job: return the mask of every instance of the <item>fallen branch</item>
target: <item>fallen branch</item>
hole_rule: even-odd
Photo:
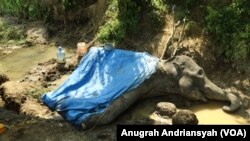
[[[98,38],[94,38],[94,39],[87,43],[85,47],[89,49],[90,47],[94,45],[94,44],[97,39]]]
[[[173,5],[172,9],[173,23],[173,29],[172,33],[168,39],[165,45],[164,44],[164,48],[161,56],[160,59],[164,59],[163,58],[165,54],[166,50],[168,50],[169,47],[173,40],[173,39],[176,29],[180,23],[180,22],[179,20],[176,24],[175,21],[175,19],[174,14],[175,16],[174,12],[175,14],[175,5]]]
[[[183,20],[183,24],[182,29],[180,33],[178,41],[173,53],[171,57],[175,56],[176,52],[179,47],[179,45],[183,38],[183,35],[186,23],[186,16]]]
[[[180,22],[179,20],[176,24],[174,24],[173,28],[173,32],[172,33],[168,39],[164,48],[161,56],[160,59],[164,59],[163,58],[165,54],[166,50],[168,50],[169,47],[171,42],[172,42],[174,35],[176,31],[176,28],[179,26]]]

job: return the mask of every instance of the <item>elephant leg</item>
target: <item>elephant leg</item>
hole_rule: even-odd
[[[119,115],[131,106],[140,98],[143,93],[139,87],[131,91],[124,94],[111,103],[105,110],[103,113],[96,114],[87,119],[86,121],[82,123],[82,127],[83,129],[87,129],[93,127],[97,125],[102,125],[107,124],[111,122],[116,119]]]

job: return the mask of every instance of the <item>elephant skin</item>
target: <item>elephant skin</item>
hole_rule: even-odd
[[[157,66],[156,71],[153,75],[137,88],[131,91],[124,94],[120,97],[111,103],[111,104],[103,113],[97,114],[92,116],[82,123],[82,127],[85,129],[89,128],[95,125],[102,125],[107,124],[111,122],[116,118],[123,112],[135,103],[139,99],[152,97],[159,96],[163,96],[169,94],[178,94],[191,100],[196,100],[207,101],[207,99],[217,100],[222,101],[226,101],[230,102],[230,106],[223,106],[223,110],[226,112],[233,112],[240,108],[240,99],[236,96],[230,93],[228,93],[210,81],[207,77],[203,69],[197,64],[190,57],[186,56],[177,56],[171,58],[167,60],[159,60]]]

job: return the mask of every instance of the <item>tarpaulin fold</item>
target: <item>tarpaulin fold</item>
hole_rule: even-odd
[[[55,90],[46,94],[42,95],[42,99],[43,103],[47,105],[51,110],[58,111],[62,115],[72,124],[79,125],[89,117],[92,115],[104,112],[107,107],[116,99],[123,94],[137,87],[141,84],[147,79],[155,72],[158,58],[152,56],[145,52],[135,52],[118,49],[106,50],[105,48],[97,47],[92,47],[86,55],[82,59],[77,67],[67,80]]]

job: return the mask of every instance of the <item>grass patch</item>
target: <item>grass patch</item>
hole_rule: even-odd
[[[23,43],[26,37],[25,36],[25,32],[23,28],[24,27],[21,27],[17,25],[10,24],[6,22],[1,19],[0,20],[0,44],[19,44]]]

